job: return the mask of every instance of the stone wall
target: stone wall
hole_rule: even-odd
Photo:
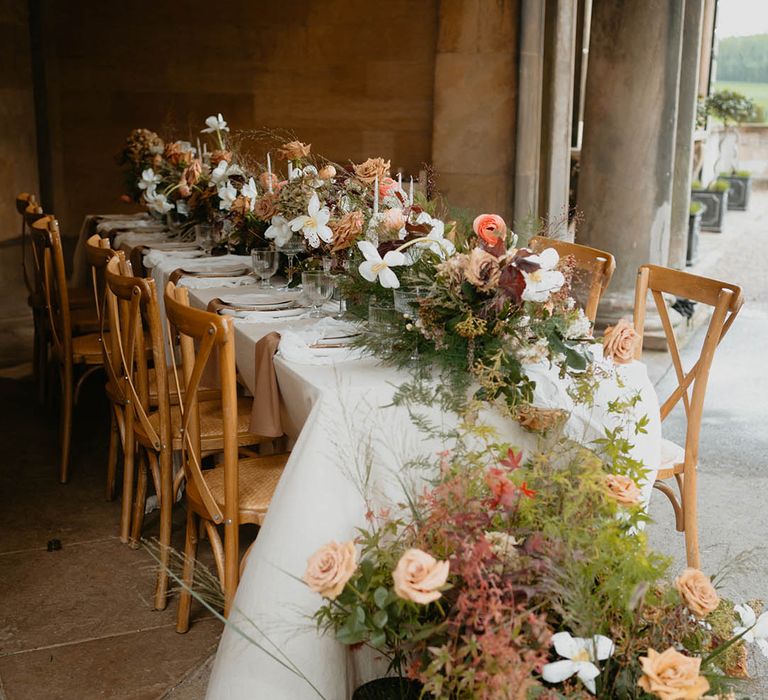
[[[217,7],[201,0],[137,0],[126,4],[96,0],[50,0],[39,5],[47,89],[53,189],[51,201],[44,204],[58,213],[66,236],[74,236],[85,212],[120,210],[121,176],[113,160],[130,128],[143,126],[193,140],[206,116],[221,110],[234,129],[288,129],[318,152],[334,160],[381,155],[392,160],[393,168],[417,174],[421,163],[431,159],[433,75],[437,25],[437,0],[393,0],[384,4],[355,0],[314,0],[265,3],[235,0]],[[254,141],[253,155],[262,159],[266,146]]]

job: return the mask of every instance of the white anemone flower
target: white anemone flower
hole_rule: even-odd
[[[283,246],[290,240],[293,235],[290,224],[282,215],[275,215],[271,220],[271,224],[264,233],[265,237],[269,239],[274,239],[277,247],[279,248]]]
[[[228,179],[225,184],[218,189],[217,193],[220,199],[219,208],[221,210],[228,211],[232,205],[237,196],[237,189]]]
[[[301,230],[306,239],[311,247],[315,248],[319,247],[321,240],[327,243],[331,242],[333,238],[333,232],[327,224],[330,218],[330,210],[326,207],[321,208],[319,199],[316,193],[313,194],[308,205],[308,214],[299,216],[291,220],[290,224],[291,228],[294,232]]]
[[[533,272],[522,272],[526,285],[522,295],[524,301],[545,302],[551,294],[558,291],[565,282],[564,275],[559,271],[554,269],[559,261],[559,256],[555,248],[547,248],[537,255],[532,255],[526,258],[527,261],[538,263],[541,267]]]
[[[148,168],[142,171],[141,178],[138,184],[139,189],[145,190],[152,189],[161,181],[161,176],[153,172],[153,168]]]
[[[356,244],[366,260],[359,265],[359,271],[362,277],[370,282],[374,282],[378,279],[383,288],[399,288],[400,284],[399,280],[391,268],[406,265],[406,256],[400,251],[389,251],[382,258],[374,245],[368,241],[360,241]]]
[[[573,637],[569,632],[559,632],[552,636],[553,644],[558,655],[565,659],[546,664],[542,670],[542,678],[549,683],[559,683],[575,675],[593,695],[596,691],[595,680],[601,671],[594,662],[606,660],[613,655],[615,648],[614,643],[608,638],[602,635],[596,635],[590,639]]]
[[[176,203],[176,209],[179,214],[185,216],[189,216],[189,210],[187,201],[183,199],[179,199]]]
[[[202,129],[200,133],[211,133],[223,131],[229,131],[229,128],[221,113],[217,115],[212,115],[206,118],[205,123],[207,128]]]
[[[241,190],[241,194],[249,199],[249,207],[250,211],[253,211],[258,194],[255,181],[253,177],[250,177],[248,182],[243,185]]]
[[[756,642],[764,656],[768,657],[768,611],[764,612],[758,617],[752,607],[747,604],[734,606],[734,610],[739,616],[741,620],[741,625],[734,627],[734,635],[743,634],[744,641],[748,643]]]
[[[145,199],[149,209],[162,215],[166,214],[173,209],[173,204],[168,201],[166,195],[161,193],[160,194],[156,193],[153,187],[145,192]]]
[[[227,180],[228,176],[228,162],[222,159],[217,165],[213,171],[211,171],[209,179],[212,186],[218,186]]]

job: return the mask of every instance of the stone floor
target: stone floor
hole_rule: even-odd
[[[97,380],[92,382],[81,401],[83,408],[76,423],[72,481],[67,487],[55,480],[56,441],[55,412],[35,405],[28,363],[21,352],[29,345],[30,336],[17,333],[4,337],[0,353],[0,396],[4,410],[0,435],[0,583],[0,700],[88,700],[102,697],[118,700],[199,700],[203,697],[212,658],[222,625],[199,610],[188,635],[175,634],[173,604],[164,612],[152,611],[150,600],[153,580],[151,561],[145,552],[130,549],[116,540],[119,506],[104,499],[106,408]],[[740,566],[726,587],[734,599],[768,598],[768,573],[764,545],[768,529],[768,509],[763,505],[768,488],[768,374],[763,360],[768,337],[768,193],[756,192],[749,213],[729,212],[724,234],[703,234],[700,259],[693,271],[743,284],[748,302],[716,357],[711,376],[701,445],[700,492],[700,533],[704,570],[713,573],[738,553],[750,553],[751,567]],[[658,493],[650,509],[655,522],[647,528],[653,546],[673,557],[678,567],[684,566],[683,538],[673,530],[670,506]],[[662,396],[674,386],[667,353],[646,353],[646,360]],[[753,659],[753,672],[759,678],[752,697],[768,697],[768,669],[760,659]],[[666,436],[682,441],[682,421],[674,414],[665,425]],[[17,302],[0,306],[0,321],[25,313]],[[691,331],[685,354],[692,358],[704,331],[701,327]],[[54,537],[62,541],[62,550],[47,552],[46,543]],[[151,537],[156,524],[151,514],[147,519],[147,534]]]

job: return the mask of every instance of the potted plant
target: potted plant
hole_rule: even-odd
[[[698,201],[693,201],[690,205],[686,259],[686,266],[692,266],[696,261],[698,249],[698,243],[702,216],[706,208],[702,202]]]
[[[730,191],[727,208],[735,210],[746,210],[751,189],[751,180],[749,171],[737,170],[738,158],[739,136],[738,126],[742,123],[753,119],[755,114],[755,103],[742,94],[727,90],[720,90],[707,97],[706,106],[707,113],[722,121],[723,126],[718,147],[718,159],[715,168],[722,158],[722,148],[729,134],[734,134],[731,162],[732,166],[730,171],[720,173],[718,179],[728,182]]]
[[[717,179],[707,187],[703,186],[701,182],[697,180],[692,183],[691,199],[693,203],[697,202],[702,204],[704,208],[701,213],[700,229],[704,231],[715,232],[721,232],[726,209],[728,208],[728,200],[730,185],[726,180]]]

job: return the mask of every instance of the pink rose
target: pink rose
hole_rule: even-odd
[[[630,506],[638,504],[641,498],[641,494],[640,490],[634,481],[629,476],[610,474],[605,476],[605,482],[610,495],[618,504],[623,505]]]
[[[393,208],[384,212],[382,222],[386,231],[394,233],[398,233],[405,225],[406,219],[401,208]]]
[[[439,589],[446,584],[450,566],[448,561],[438,561],[428,553],[418,549],[409,549],[401,557],[393,573],[394,591],[401,598],[420,604],[426,605],[439,599],[442,595]]]
[[[333,541],[322,547],[308,559],[307,566],[303,579],[310,589],[333,601],[339,596],[357,568],[356,552],[353,540],[342,544]]]

